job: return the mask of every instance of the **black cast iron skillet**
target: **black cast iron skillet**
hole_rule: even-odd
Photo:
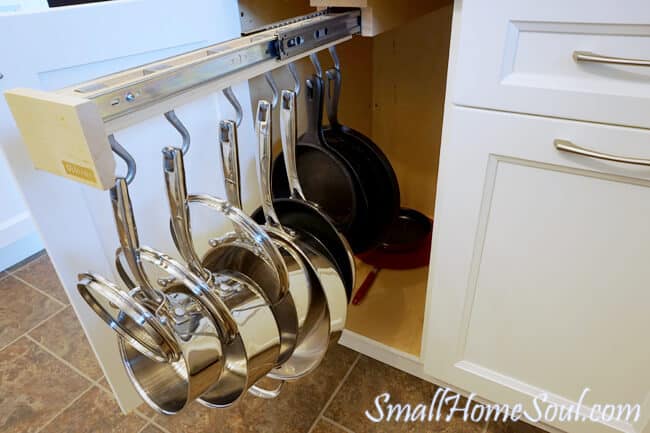
[[[365,247],[368,221],[371,216],[368,211],[368,202],[365,190],[353,166],[335,149],[328,146],[324,138],[322,122],[323,112],[323,80],[315,75],[306,80],[305,90],[308,120],[306,133],[297,141],[296,156],[298,175],[305,197],[317,205],[319,209],[332,219],[338,230],[345,236],[354,252],[362,251]],[[290,196],[290,189],[286,175],[284,158],[280,155],[273,162],[272,177],[273,197],[278,198],[286,198]]]
[[[341,89],[341,73],[337,68],[328,69],[326,74],[328,79],[327,108],[330,125],[324,132],[325,141],[330,149],[337,151],[344,157],[353,168],[359,178],[368,202],[368,210],[370,217],[364,223],[364,235],[360,237],[356,245],[355,253],[362,252],[372,248],[377,245],[389,227],[397,217],[400,209],[400,191],[396,175],[388,159],[378,146],[369,138],[357,131],[341,124],[338,120],[338,105]]]
[[[355,270],[351,250],[345,239],[337,229],[332,220],[322,212],[320,208],[304,198],[303,187],[296,174],[294,157],[298,150],[296,145],[294,154],[290,151],[286,153],[289,170],[285,171],[285,183],[291,184],[291,190],[288,198],[273,198],[272,206],[282,226],[300,232],[300,239],[324,256],[334,264],[344,284],[348,303],[355,283]],[[295,122],[295,93],[288,91],[283,91],[281,100],[283,135],[283,144],[295,142],[296,127]],[[253,219],[260,224],[265,223],[265,216],[262,208],[258,208],[252,215]],[[292,124],[285,125],[287,118],[292,118]],[[293,180],[289,182],[288,176],[295,176]],[[289,149],[294,146],[288,145],[284,149]],[[283,170],[288,165],[283,163]]]

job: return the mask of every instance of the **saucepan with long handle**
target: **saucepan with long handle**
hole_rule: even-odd
[[[226,303],[232,318],[237,324],[239,331],[235,340],[224,347],[227,362],[223,374],[211,391],[202,396],[199,402],[210,407],[225,407],[234,403],[258,380],[265,375],[275,366],[280,353],[280,333],[274,314],[257,281],[238,271],[235,265],[242,263],[235,260],[223,267],[208,269],[205,260],[201,261],[195,251],[186,214],[187,206],[194,202],[222,214],[238,226],[237,241],[228,240],[214,246],[209,253],[209,258],[220,253],[221,248],[230,257],[257,253],[259,260],[269,267],[268,274],[278,272],[269,264],[281,258],[267,235],[245,214],[225,201],[206,195],[187,195],[182,149],[166,148],[163,152],[164,170],[172,218],[173,231],[179,251],[185,260],[199,270],[211,296]],[[256,240],[255,248],[243,244]],[[240,240],[245,235],[248,241]]]
[[[313,204],[295,197],[273,199],[271,195],[270,182],[271,141],[270,136],[270,103],[261,100],[258,105],[256,128],[259,142],[258,159],[258,175],[262,197],[263,206],[254,213],[253,218],[259,222],[266,220],[267,226],[275,227],[290,235],[291,239],[306,256],[316,271],[327,301],[330,319],[330,332],[334,339],[338,338],[344,326],[347,308],[346,288],[337,268],[329,258],[330,254],[323,245],[322,239],[326,242],[339,242],[338,246],[342,251],[347,248],[345,241],[336,229],[330,219],[321,213]],[[280,99],[281,105],[281,133],[285,154],[289,154],[288,176],[292,185],[292,194],[299,194],[301,187],[294,170],[295,163],[291,161],[296,138],[295,99],[295,92],[284,90]],[[313,246],[315,242],[320,249]]]
[[[294,351],[291,357],[268,374],[272,378],[282,380],[294,380],[307,374],[317,367],[327,350],[329,333],[329,312],[322,288],[314,267],[299,247],[270,214],[271,210],[267,219],[265,229],[276,245],[282,255],[289,272],[289,292],[294,299],[298,318],[298,340]],[[240,184],[237,153],[237,142],[230,139],[222,139],[221,148],[224,167],[224,176],[229,200],[241,206],[240,195]],[[235,126],[226,122],[222,122],[222,127]],[[267,196],[262,202],[268,203]],[[269,195],[270,191],[265,192]]]
[[[130,379],[142,398],[155,410],[164,414],[175,414],[211,388],[221,375],[225,364],[222,342],[229,331],[227,322],[223,321],[221,316],[211,314],[196,298],[192,292],[196,290],[195,283],[186,279],[162,292],[152,286],[144,267],[145,261],[160,267],[162,253],[139,245],[127,180],[119,177],[110,193],[115,213],[115,220],[120,239],[120,257],[128,263],[131,273],[149,287],[146,291],[137,286],[129,279],[125,282],[130,289],[128,295],[163,324],[165,330],[171,331],[176,356],[163,360],[150,357],[150,353],[141,350],[142,344],[134,344],[131,338],[118,338],[122,361]],[[97,276],[85,274],[77,286],[81,294],[102,294],[110,290],[115,294],[115,286],[103,281]],[[120,313],[117,317],[117,324],[121,323],[126,314]],[[190,275],[179,263],[177,268]],[[127,271],[120,268],[120,275],[127,275]],[[120,303],[114,307],[123,308],[124,303]],[[157,256],[153,261],[150,257],[151,253]]]

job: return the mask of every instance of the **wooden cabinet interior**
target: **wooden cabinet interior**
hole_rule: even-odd
[[[390,0],[310,0],[310,4],[314,7],[322,8],[325,7],[353,7],[361,9],[362,17],[362,36],[375,36],[403,25],[413,19],[429,13],[439,8],[452,4],[451,0],[404,0],[400,1]]]
[[[452,5],[447,2],[434,8],[428,13],[373,38],[356,38],[338,47],[343,77],[339,119],[345,124],[371,137],[389,157],[400,182],[402,206],[414,208],[433,218],[451,25]],[[397,271],[385,270],[380,273],[366,299],[358,306],[350,306],[347,329],[398,350],[419,357],[420,351],[428,274],[428,268],[409,271]],[[306,13],[312,10],[305,0],[291,0],[274,3],[272,8],[259,0],[240,0],[243,28],[251,28],[267,23]],[[250,81],[252,107],[261,98],[270,98],[270,90],[262,76]],[[273,75],[281,88],[294,88],[287,70],[276,70]],[[363,263],[358,263],[357,287],[361,283],[371,268]],[[297,64],[303,77],[313,73],[313,67],[307,59]],[[299,129],[304,130],[306,115],[299,98]],[[324,68],[331,67],[332,62],[325,51],[319,55]],[[275,149],[279,149],[278,136],[275,132]],[[432,4],[436,2],[407,2],[407,3]]]

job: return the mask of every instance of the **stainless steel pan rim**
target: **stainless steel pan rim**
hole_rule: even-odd
[[[286,361],[293,353],[297,340],[298,322],[293,299],[291,294],[288,290],[289,284],[287,268],[282,255],[275,244],[267,234],[247,215],[227,202],[207,195],[187,195],[187,204],[194,203],[211,208],[220,212],[230,219],[237,229],[237,233],[232,233],[211,241],[212,248],[207,252],[201,260],[201,264],[210,271],[220,273],[224,270],[236,271],[255,281],[260,293],[268,303],[274,315],[274,322],[277,326],[280,337],[280,352],[275,364],[279,365]],[[285,289],[281,289],[282,297],[274,302],[269,298],[268,293],[273,291],[273,287],[285,284],[277,278],[278,274],[283,274],[286,280]],[[277,271],[276,264],[278,260],[282,262],[281,271]],[[248,240],[252,239],[256,242],[245,241],[240,238],[245,234]]]
[[[268,236],[246,215],[223,200],[207,195],[191,195],[187,193],[182,149],[166,148],[163,152],[163,164],[166,187],[172,219],[172,231],[177,248],[198,280],[195,285],[196,295],[211,310],[213,302],[224,306],[224,314],[237,330],[237,334],[223,347],[226,354],[226,368],[217,383],[201,399],[201,403],[211,407],[225,407],[234,403],[258,377],[272,369],[278,357],[280,348],[280,332],[268,301],[261,293],[256,283],[242,275],[229,275],[228,271],[220,268],[212,272],[206,268],[196,253],[191,233],[189,209],[190,204],[197,203],[217,211],[231,221],[241,235],[254,243],[257,251],[253,255],[259,262],[263,263],[275,282],[288,278],[282,258]],[[281,264],[269,267],[268,263]],[[282,289],[276,285],[272,289]],[[260,253],[266,260],[260,259]]]
[[[189,289],[182,285],[175,285],[167,290],[165,294],[170,304],[169,321],[173,322],[177,335],[177,340],[183,355],[175,362],[157,362],[145,357],[121,337],[118,343],[122,362],[129,378],[139,394],[152,409],[164,415],[176,414],[211,388],[221,376],[226,361],[220,342],[220,337],[209,311],[194,297]]]
[[[298,230],[290,230],[293,238],[301,247],[317,271],[319,279],[327,297],[331,323],[331,331],[336,341],[344,328],[347,315],[347,297],[345,281],[341,273],[349,275],[351,288],[355,287],[356,269],[350,246],[345,238],[338,230],[334,229],[340,244],[345,252],[346,264],[350,267],[346,270],[338,269],[335,263],[328,257],[323,255],[321,250],[314,248],[309,241],[308,234]],[[280,119],[281,139],[285,162],[286,174],[290,188],[290,201],[301,203],[302,208],[300,212],[304,214],[305,210],[310,210],[310,213],[319,211],[313,209],[313,205],[307,202],[304,196],[297,170],[295,153],[297,132],[296,105],[296,92],[288,90],[283,90],[281,100]],[[328,246],[323,245],[324,250],[328,250]],[[323,219],[328,219],[323,215]]]
[[[265,223],[265,229],[278,245],[284,255],[290,268],[289,261],[299,264],[303,275],[308,281],[300,287],[290,287],[291,291],[296,293],[296,298],[300,299],[300,295],[310,298],[305,307],[306,311],[305,320],[301,323],[299,335],[299,342],[292,357],[283,365],[270,372],[268,376],[278,380],[295,380],[311,372],[319,365],[327,350],[329,344],[330,330],[330,313],[324,291],[313,265],[291,233],[287,232],[280,221],[274,207],[275,203],[271,196],[269,177],[271,155],[271,105],[266,101],[261,100],[258,104],[256,119],[256,130],[258,141],[257,165],[259,186],[262,199],[262,206],[254,213],[255,219],[258,223]]]
[[[237,338],[238,331],[238,326],[232,317],[228,308],[222,300],[212,292],[205,281],[191,272],[183,265],[169,256],[156,250],[142,245],[138,250],[140,258],[164,271],[172,277],[170,281],[182,284],[190,290],[196,298],[203,303],[213,316],[222,340],[227,343]],[[120,274],[127,284],[133,285],[125,271],[119,259],[122,254],[118,254],[118,259],[116,265]]]
[[[289,292],[286,297],[291,297],[291,304],[287,306],[288,313],[283,312],[279,305],[273,306],[276,318],[281,319],[278,324],[282,335],[290,325],[295,328],[292,344],[289,348],[283,344],[277,366],[268,376],[282,380],[300,377],[312,371],[327,348],[329,328],[329,320],[317,320],[328,313],[326,305],[322,302],[323,296],[319,296],[320,284],[315,276],[310,264],[306,262],[295,244],[281,233],[267,228],[267,232],[280,252],[287,267],[289,279]],[[227,200],[236,207],[242,209],[239,171],[238,144],[236,130],[237,124],[232,121],[221,121],[220,126],[220,147]],[[236,233],[209,242],[214,247],[220,245],[225,248],[230,248],[227,243],[233,243],[233,248],[238,247]],[[279,387],[270,391],[255,387],[251,388],[250,393],[262,398],[275,398],[281,389],[282,381]],[[253,277],[253,273],[238,264],[231,266],[238,261],[212,263],[212,267],[226,266],[235,267]],[[319,351],[315,349],[314,340],[324,343]],[[209,264],[210,258],[206,255],[203,260],[203,264]],[[315,329],[321,329],[320,337]],[[292,320],[286,320],[290,315]],[[260,282],[259,276],[255,280]],[[325,336],[322,335],[325,327]]]
[[[210,283],[188,271],[183,265],[168,256],[146,247],[141,247],[140,255],[142,259],[163,269],[173,277],[173,286],[166,288],[171,291],[180,282],[211,314],[215,307],[211,305],[213,298],[223,305],[229,322],[232,321],[238,330],[229,342],[222,341],[225,363],[220,375],[202,394],[198,400],[203,405],[213,408],[225,408],[235,403],[252,383],[272,368],[279,351],[279,337],[277,327],[268,325],[274,323],[272,314],[265,299],[259,294],[259,289],[255,289],[255,283],[241,275],[233,275],[227,272],[210,274]],[[183,371],[183,365],[175,364],[175,371]],[[255,325],[255,333],[248,329]]]
[[[227,347],[226,367],[219,380],[212,389],[201,396],[199,402],[205,406],[215,408],[227,407],[238,401],[251,386],[273,368],[279,355],[280,347],[280,339],[279,332],[275,323],[274,315],[256,283],[245,275],[230,270],[214,274],[212,287],[230,308],[234,319],[239,324],[240,338]]]
[[[129,342],[136,350],[153,360],[160,362],[169,362],[178,360],[180,356],[180,348],[173,337],[173,332],[164,319],[153,314],[134,297],[137,287],[128,293],[122,290],[118,286],[97,274],[89,273],[82,273],[78,277],[77,289],[84,300],[101,319],[122,338]],[[97,297],[103,298],[107,303],[102,303]]]
[[[303,377],[312,372],[319,366],[327,351],[330,339],[330,313],[324,289],[321,284],[317,270],[298,244],[286,232],[267,227],[268,233],[288,256],[285,260],[294,262],[306,280],[308,284],[294,285],[290,286],[290,290],[296,302],[299,320],[298,340],[292,356],[284,363],[271,371],[267,376],[274,379],[291,381]],[[290,269],[294,266],[288,263]]]

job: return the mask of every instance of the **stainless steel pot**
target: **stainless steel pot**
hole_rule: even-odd
[[[280,365],[290,357],[296,345],[298,324],[293,300],[288,291],[289,281],[286,267],[280,255],[275,250],[266,255],[260,253],[257,239],[241,237],[241,232],[235,224],[235,231],[210,242],[211,247],[202,259],[198,259],[192,242],[183,157],[189,148],[190,139],[189,134],[182,124],[175,116],[165,115],[183,138],[183,149],[169,147],[163,151],[165,176],[172,219],[172,233],[182,256],[194,271],[205,276],[207,271],[220,272],[225,269],[241,273],[256,282],[273,311],[280,333],[280,354],[275,365]],[[237,140],[236,128],[233,121],[233,127],[221,134],[220,140],[223,146],[232,143],[236,146]],[[238,171],[238,165],[233,167]]]
[[[129,277],[126,282],[130,290],[125,292],[101,277],[90,274],[81,274],[78,291],[95,312],[119,334],[118,340],[123,362],[129,376],[140,396],[155,410],[164,414],[174,414],[211,388],[221,375],[225,363],[221,342],[228,331],[228,324],[220,317],[215,317],[191,294],[191,290],[184,285],[177,285],[164,294],[151,285],[142,262],[147,261],[164,269],[173,268],[179,276],[184,272],[180,264],[174,263],[160,253],[139,245],[127,180],[119,177],[111,191],[116,224],[121,246],[118,250],[121,258],[126,260],[132,273],[147,286],[146,290],[132,282]],[[119,274],[127,275],[119,260]]]
[[[211,387],[220,376],[225,362],[221,348],[219,333],[209,312],[187,291],[170,290],[164,295],[165,303],[155,311],[155,319],[173,331],[175,339],[174,346],[179,352],[179,357],[164,361],[155,360],[140,351],[142,346],[141,335],[134,337],[125,337],[119,332],[118,344],[123,363],[131,381],[141,397],[157,412],[169,415],[177,413]],[[148,310],[140,302],[100,276],[92,274],[81,274],[78,285],[78,290],[92,297],[93,303],[102,299],[110,304],[112,300],[130,298],[127,302],[143,312]],[[125,325],[123,321],[116,321],[117,329]],[[132,330],[136,322],[128,322]],[[124,308],[124,304],[120,301],[119,305]]]
[[[206,195],[188,195],[186,189],[183,155],[181,149],[167,148],[163,150],[165,176],[172,217],[172,229],[178,249],[192,271],[199,275],[204,283],[200,288],[206,299],[206,305],[210,305],[210,298],[224,302],[240,331],[234,340],[224,346],[227,361],[224,373],[212,390],[201,398],[200,402],[211,407],[223,407],[231,405],[260,378],[267,374],[276,364],[280,353],[281,336],[277,321],[277,313],[265,298],[257,280],[236,269],[234,265],[249,263],[249,254],[254,254],[259,262],[258,267],[266,266],[266,278],[281,274],[284,266],[278,251],[265,233],[245,214],[225,201]],[[221,266],[212,271],[206,268],[195,252],[190,230],[188,206],[194,203],[207,207],[228,218],[237,228],[237,241],[228,240],[222,252],[229,254],[233,261],[229,267]],[[212,248],[212,254],[218,255],[223,245],[219,244]],[[295,310],[291,301],[289,313],[295,321]],[[246,250],[245,255],[234,250],[241,244],[240,250]],[[279,268],[270,264],[278,262],[282,264]]]
[[[226,336],[220,332],[221,346],[225,363],[220,375],[210,383],[201,383],[201,395],[196,395],[200,402],[211,407],[226,407],[236,401],[258,378],[263,376],[272,366],[277,356],[279,345],[278,331],[268,323],[274,319],[263,298],[252,289],[254,283],[244,277],[224,274],[214,276],[214,287],[173,259],[142,246],[141,253],[142,259],[167,272],[173,279],[174,283],[165,289],[166,294],[181,292],[188,295],[207,311],[207,306],[212,307],[212,297],[219,296],[229,308],[233,320],[239,324],[246,322],[230,343],[225,343]],[[176,390],[182,385],[179,381],[185,375],[181,364],[154,365],[124,344],[123,359],[128,371],[149,394],[173,393],[164,389]],[[210,342],[206,342],[204,349],[210,349]],[[191,350],[193,346],[189,346],[186,350]],[[157,384],[162,384],[160,390]],[[144,386],[151,383],[149,388]]]

